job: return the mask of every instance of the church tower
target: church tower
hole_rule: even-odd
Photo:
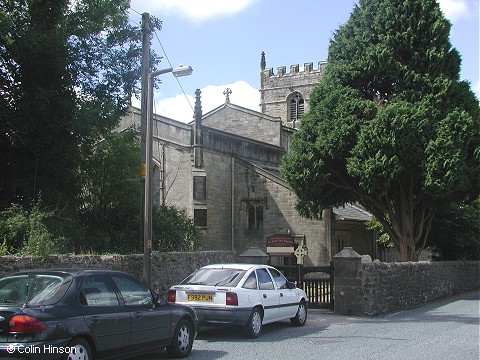
[[[309,95],[318,83],[325,70],[327,61],[318,62],[318,66],[315,70],[312,63],[305,63],[303,71],[299,71],[299,64],[291,65],[288,74],[284,65],[277,68],[277,73],[274,74],[273,69],[266,67],[265,53],[262,51],[260,65],[260,111],[264,114],[274,117],[280,117],[282,121],[283,125],[294,128],[297,127],[303,113],[309,110]]]

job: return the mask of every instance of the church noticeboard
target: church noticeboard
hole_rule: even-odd
[[[272,255],[278,255],[289,256],[293,254],[294,250],[294,237],[289,235],[271,235],[266,238],[267,242],[267,254]]]

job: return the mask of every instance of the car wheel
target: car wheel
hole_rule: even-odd
[[[177,358],[181,358],[186,357],[191,353],[194,337],[194,332],[193,327],[189,321],[185,320],[181,320],[178,324],[175,330],[174,335],[171,344],[167,347],[167,351],[169,355]]]
[[[256,307],[256,308],[253,309],[251,314],[244,328],[245,330],[246,335],[250,338],[256,338],[260,335],[262,328],[262,314],[260,309]]]
[[[75,338],[70,341],[67,347],[69,348],[69,352],[63,355],[62,360],[91,360],[93,359],[90,346],[87,341],[81,338]]]
[[[307,318],[307,307],[305,301],[302,300],[299,305],[295,317],[294,317],[290,319],[292,324],[296,326],[301,326],[305,325]]]

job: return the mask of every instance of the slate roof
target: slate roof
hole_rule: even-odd
[[[344,206],[340,207],[333,208],[333,212],[336,220],[342,221],[343,220],[367,221],[371,219],[372,215],[362,207],[357,204],[345,204]]]

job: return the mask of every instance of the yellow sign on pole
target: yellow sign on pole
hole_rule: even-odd
[[[140,166],[140,176],[141,178],[145,178],[146,170],[146,164],[144,163],[143,162]]]

